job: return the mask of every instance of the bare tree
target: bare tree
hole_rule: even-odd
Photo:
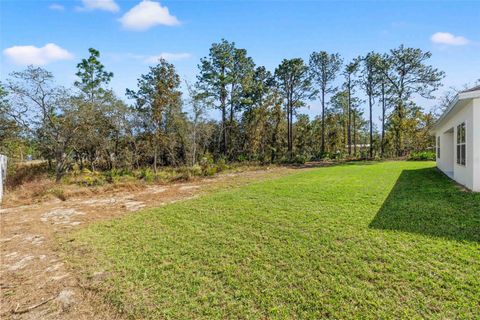
[[[322,116],[321,151],[322,156],[325,151],[325,103],[326,95],[336,92],[336,87],[332,85],[342,65],[342,59],[338,53],[330,54],[324,51],[319,52],[314,52],[310,55],[309,68],[314,82],[319,86],[320,98],[322,106]]]
[[[346,66],[344,71],[344,75],[346,79],[346,83],[345,84],[348,97],[348,115],[347,128],[348,148],[348,152],[350,156],[352,153],[352,147],[351,149],[352,143],[352,93],[356,82],[353,78],[358,69],[358,61],[354,60]]]
[[[191,164],[195,165],[197,161],[197,153],[199,141],[198,140],[200,126],[204,121],[206,106],[209,102],[208,97],[205,97],[198,93],[198,91],[189,83],[185,80],[186,87],[188,92],[189,98],[188,104],[191,106],[190,114],[191,130],[190,135],[192,140],[191,143]]]
[[[374,52],[370,52],[364,57],[358,58],[362,63],[362,69],[360,75],[359,82],[365,91],[368,98],[369,116],[369,157],[373,159],[373,105],[375,99],[379,93],[379,85],[381,80],[380,73],[380,69],[378,68],[379,62],[381,58],[380,55]]]
[[[41,68],[30,66],[25,71],[12,73],[11,78],[8,82],[7,88],[10,94],[12,103],[12,107],[9,114],[22,128],[31,134],[37,136],[42,148],[48,152],[48,156],[54,156],[56,166],[55,170],[56,182],[60,181],[66,170],[70,157],[72,140],[79,126],[77,119],[77,114],[71,97],[65,88],[54,86],[53,79],[53,75],[49,72]]]

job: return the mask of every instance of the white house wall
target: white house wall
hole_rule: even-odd
[[[474,127],[469,130],[472,131],[473,140],[472,143],[472,155],[473,161],[472,159],[473,169],[473,186],[472,190],[475,191],[480,192],[480,98],[478,98],[473,100],[473,106],[472,110],[473,116],[473,122],[476,123]]]
[[[480,147],[474,155],[474,134],[479,138],[478,130],[480,130],[480,123],[477,119],[475,130],[473,125],[474,121],[474,113],[473,102],[478,103],[478,98],[477,101],[473,100],[469,101],[468,104],[461,108],[446,119],[443,120],[443,124],[437,127],[436,132],[437,138],[440,134],[441,144],[440,142],[441,150],[440,159],[437,159],[437,165],[439,169],[445,172],[451,171],[448,163],[449,155],[445,155],[450,151],[453,155],[453,168],[454,180],[470,189],[474,190],[474,165],[476,165],[477,175],[480,171],[480,165],[477,163],[480,162]],[[456,161],[457,157],[457,150],[456,146],[457,136],[457,126],[464,122],[466,125],[466,166],[459,165]],[[452,143],[446,141],[446,136],[444,133],[453,127],[454,130],[452,138]],[[480,116],[478,108],[476,107],[475,113],[476,118]]]
[[[454,132],[445,134],[446,129],[441,128],[442,131],[437,132],[437,137],[440,136],[440,154],[441,152],[440,158],[437,158],[437,167],[444,172],[453,172],[454,168],[453,165],[455,160],[453,151],[454,145]],[[438,144],[438,139],[436,139],[436,140]]]

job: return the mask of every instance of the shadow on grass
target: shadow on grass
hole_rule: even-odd
[[[373,229],[396,230],[437,237],[441,237],[461,241],[480,242],[480,193],[475,193],[463,191],[452,181],[435,168],[428,168],[415,170],[404,170],[379,211],[370,224]]]

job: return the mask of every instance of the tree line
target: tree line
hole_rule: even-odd
[[[125,89],[128,103],[116,95],[109,86],[114,74],[104,69],[98,50],[89,49],[89,55],[77,65],[76,80],[71,88],[59,87],[50,71],[29,65],[24,71],[14,72],[0,86],[0,152],[17,159],[29,154],[48,161],[55,169],[57,181],[74,165],[95,170],[151,168],[156,172],[160,166],[193,166],[206,157],[227,161],[296,162],[329,158],[383,158],[404,156],[413,150],[423,150],[433,145],[429,131],[435,117],[412,100],[419,96],[430,99],[441,84],[445,74],[427,63],[432,53],[402,46],[383,54],[371,52],[346,63],[338,53],[313,52],[307,62],[300,58],[284,59],[274,71],[257,65],[246,49],[238,48],[233,42],[222,40],[212,45],[207,56],[199,60],[197,80],[193,83],[183,82],[173,64],[161,59],[137,80],[136,88]],[[321,106],[320,114],[312,118],[299,111],[317,99]],[[212,118],[210,110],[219,110],[220,119]],[[373,116],[376,109],[381,116],[377,126]]]

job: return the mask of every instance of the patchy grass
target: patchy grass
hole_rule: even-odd
[[[480,195],[463,191],[434,168],[432,162],[386,162],[378,163],[349,164],[301,171],[294,174],[131,215],[124,218],[91,226],[75,234],[70,244],[75,250],[74,265],[84,271],[88,284],[105,293],[105,298],[132,319],[188,319],[331,318],[408,318],[471,319],[479,317],[480,304]]]

